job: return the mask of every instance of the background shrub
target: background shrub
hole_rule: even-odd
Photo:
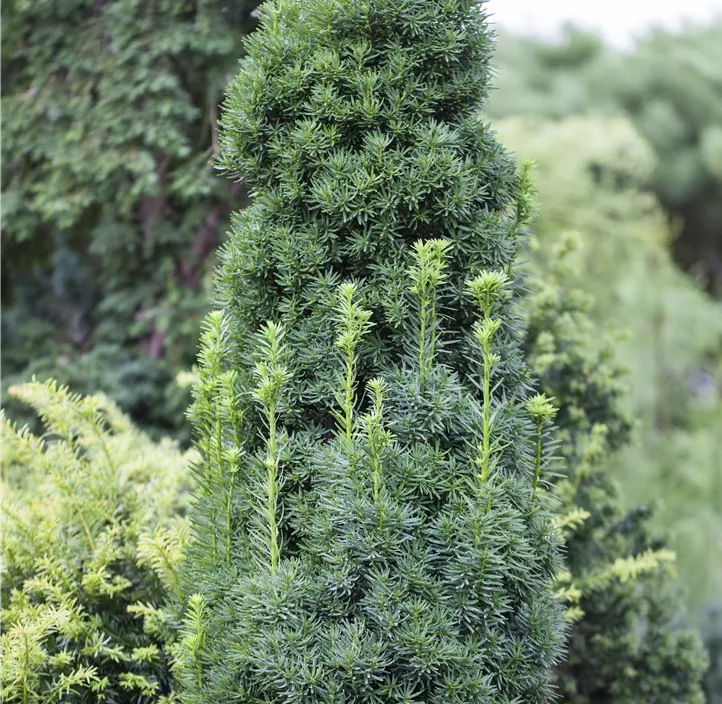
[[[105,396],[80,397],[51,382],[10,388],[14,397],[33,406],[45,425],[46,434],[42,439],[3,420],[2,594],[2,672],[0,688],[4,702],[88,701],[161,702],[172,690],[169,647],[174,639],[174,619],[164,606],[177,590],[176,568],[185,533],[182,517],[188,485],[188,460],[169,439],[154,445]]]
[[[217,147],[217,106],[241,52],[241,39],[254,25],[255,0],[167,0],[149,3],[142,0],[27,2],[9,1],[3,7],[2,265],[3,388],[22,379],[53,377],[82,393],[106,392],[143,427],[184,435],[183,413],[191,399],[173,383],[177,371],[193,364],[202,317],[208,309],[215,249],[222,239],[226,214],[244,202],[243,189],[214,177],[208,162]],[[12,411],[17,418],[25,409],[15,405]]]

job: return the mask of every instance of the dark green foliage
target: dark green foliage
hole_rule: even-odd
[[[202,345],[199,386],[193,411],[201,454],[186,582],[188,600],[179,668],[184,702],[268,701],[273,702],[544,702],[550,700],[549,673],[560,652],[564,627],[550,587],[559,567],[554,530],[541,498],[547,478],[549,404],[540,396],[524,401],[532,388],[519,339],[521,282],[512,269],[528,214],[527,182],[476,114],[488,87],[491,39],[481,5],[474,0],[288,0],[263,6],[262,28],[250,38],[239,76],[230,87],[222,121],[222,165],[257,192],[252,205],[235,216],[218,283],[219,311],[210,317]]]
[[[560,43],[509,36],[502,37],[500,56],[500,89],[491,102],[490,115],[533,114],[560,117],[591,111],[628,114],[654,150],[658,163],[649,184],[670,216],[681,224],[681,232],[673,247],[676,259],[686,268],[701,276],[718,295],[722,289],[722,106],[722,83],[719,78],[719,66],[722,61],[722,22],[718,21],[706,27],[688,27],[676,34],[658,30],[638,42],[630,54],[619,54],[607,49],[599,39],[582,31],[570,28]]]
[[[555,396],[560,409],[557,418],[561,448],[567,466],[564,478],[556,484],[556,492],[561,500],[560,523],[565,531],[568,573],[560,579],[563,592],[574,605],[570,613],[574,620],[567,658],[557,674],[564,701],[576,704],[656,702],[662,704],[704,702],[700,682],[707,662],[697,634],[681,627],[681,610],[669,569],[675,555],[649,529],[649,510],[643,507],[624,512],[617,487],[603,467],[609,454],[623,446],[629,437],[630,421],[622,409],[624,385],[610,346],[593,342],[596,331],[589,314],[591,301],[588,295],[566,283],[573,278],[568,268],[568,243],[551,253],[552,269],[532,300],[529,332],[530,360],[540,374],[544,391]]]
[[[187,398],[171,386],[177,370],[190,367],[209,293],[209,265],[229,209],[242,204],[241,190],[214,178],[208,160],[217,148],[216,107],[237,60],[243,35],[253,27],[255,0],[165,0],[150,3],[143,0],[11,2],[3,5],[3,184],[2,233],[3,255],[3,374],[10,379],[54,376],[85,392],[107,391],[147,427],[178,429]]]
[[[188,485],[188,461],[169,440],[156,444],[137,430],[109,399],[101,396],[81,398],[52,382],[27,384],[10,390],[19,400],[32,404],[46,426],[45,440],[2,420],[3,469],[1,623],[2,627],[0,693],[3,702],[29,704],[48,702],[162,702],[171,691],[170,650],[177,628],[164,605],[169,595],[177,598],[178,578],[176,571],[185,531],[179,512],[185,507]]]
[[[225,252],[217,301],[238,322],[231,327],[240,368],[250,369],[245,333],[281,312],[287,317],[288,344],[302,354],[289,401],[310,419],[319,420],[311,408],[333,398],[326,367],[333,360],[334,332],[327,322],[334,308],[336,283],[350,277],[364,278],[364,299],[379,317],[370,363],[398,353],[410,313],[404,305],[409,248],[414,239],[432,235],[452,238],[457,244],[450,256],[450,279],[456,288],[447,316],[468,324],[473,306],[462,302],[463,272],[507,265],[520,243],[499,216],[518,191],[513,164],[475,113],[487,90],[489,49],[487,30],[448,29],[459,11],[453,2],[437,28],[429,25],[440,11],[433,2],[423,9],[415,5],[383,8],[343,3],[337,14],[349,14],[339,27],[323,28],[313,12],[296,21],[301,9],[291,2],[273,36],[251,37],[247,48],[253,57],[230,88],[221,137],[223,152],[221,163],[231,176],[240,176],[259,192],[251,207],[233,216],[234,243]]]

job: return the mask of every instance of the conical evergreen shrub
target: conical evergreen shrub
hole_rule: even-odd
[[[518,304],[524,288],[513,267],[528,214],[526,178],[476,115],[489,83],[492,36],[477,0],[286,0],[263,5],[260,30],[249,39],[239,75],[230,88],[222,122],[223,168],[256,191],[253,203],[235,217],[218,282],[218,312],[209,317],[200,355],[200,382],[192,412],[202,456],[186,570],[187,607],[178,668],[185,702],[546,702],[550,697],[549,674],[561,651],[565,626],[551,587],[560,566],[555,530],[541,494],[549,467],[547,427],[554,410],[544,397],[535,395],[522,355]]]

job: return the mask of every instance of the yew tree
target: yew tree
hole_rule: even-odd
[[[489,87],[492,34],[482,5],[475,0],[283,0],[262,6],[259,30],[249,38],[239,74],[229,89],[221,123],[221,167],[255,193],[251,205],[234,216],[217,283],[217,311],[208,318],[200,358],[200,382],[192,412],[201,460],[193,515],[193,540],[186,559],[187,608],[178,664],[184,702],[358,702],[546,702],[550,697],[549,672],[560,656],[566,628],[552,585],[560,567],[558,541],[544,496],[551,461],[548,431],[554,408],[534,387],[522,354],[520,302],[526,288],[514,265],[529,213],[527,178],[477,115]]]

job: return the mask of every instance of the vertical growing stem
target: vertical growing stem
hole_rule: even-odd
[[[223,405],[224,391],[222,380],[224,373],[223,357],[225,353],[227,337],[227,322],[222,311],[212,311],[204,322],[202,338],[202,349],[199,359],[199,384],[193,408],[194,414],[199,419],[203,437],[201,446],[206,459],[204,463],[204,474],[201,481],[201,487],[207,501],[214,501],[214,495],[224,487],[223,479],[224,457],[223,451],[225,427],[227,420]],[[206,528],[206,532],[214,562],[218,556],[218,535],[220,521],[212,520]],[[223,509],[218,506],[218,514]]]
[[[276,406],[275,399],[269,404],[267,417],[269,422],[268,454],[266,465],[268,473],[268,514],[270,541],[270,552],[271,568],[275,571],[279,564],[278,527],[276,518],[277,504],[277,479],[279,462],[276,433]]]
[[[492,311],[496,302],[505,297],[508,284],[508,276],[502,272],[494,271],[486,271],[468,283],[467,288],[475,298],[482,313],[482,320],[475,326],[474,335],[477,342],[481,347],[483,355],[483,364],[481,372],[482,382],[481,441],[480,456],[475,460],[479,469],[478,478],[480,492],[487,487],[492,468],[492,455],[495,450],[496,444],[492,442],[492,394],[491,381],[494,365],[498,359],[493,350],[494,338],[501,325],[501,319],[492,317]],[[491,508],[491,494],[488,494],[487,509]]]
[[[215,406],[215,436],[214,440],[216,456],[216,468],[219,480],[222,477],[224,464],[223,459],[223,424],[221,406],[221,394],[219,388]],[[217,530],[216,523],[214,520],[213,525],[212,545],[214,558],[217,556]],[[208,490],[210,495],[214,490],[212,478],[209,475],[209,486]]]
[[[534,467],[533,491],[536,491],[541,470],[542,448],[542,427],[541,423],[536,423],[536,447]]]
[[[350,448],[353,433],[354,417],[354,408],[356,404],[356,376],[357,370],[356,349],[363,335],[369,330],[372,325],[370,321],[371,313],[355,303],[354,298],[356,287],[353,283],[345,283],[340,286],[337,310],[337,323],[339,330],[336,344],[340,351],[343,363],[343,372],[341,381],[342,391],[336,394],[336,399],[341,411],[335,413],[338,422],[345,439],[347,448]]]
[[[418,357],[420,388],[424,389],[426,377],[433,364],[436,346],[436,294],[439,286],[445,279],[444,271],[446,253],[451,249],[451,242],[443,239],[431,239],[427,241],[417,241],[414,245],[414,253],[415,265],[409,270],[412,283],[411,291],[416,294],[419,304],[419,328]]]
[[[419,353],[418,357],[420,384],[421,389],[423,390],[425,384],[426,366],[425,351],[426,353],[426,327],[427,307],[428,303],[426,297],[420,294],[420,321],[419,344]]]
[[[556,409],[553,404],[551,399],[542,394],[537,394],[527,400],[526,405],[527,410],[531,416],[535,429],[535,452],[533,470],[534,468],[532,493],[536,492],[541,474],[543,457],[542,446],[543,430],[545,422],[551,420],[556,414]]]
[[[224,379],[224,391],[226,403],[228,420],[232,430],[232,445],[225,450],[225,462],[226,470],[224,477],[226,484],[226,564],[230,566],[232,547],[233,523],[232,518],[235,483],[240,464],[240,458],[242,451],[239,440],[239,426],[242,421],[243,413],[238,410],[235,392],[235,376],[234,372],[228,372]]]
[[[274,572],[280,564],[280,546],[279,527],[277,517],[280,476],[280,446],[278,430],[278,405],[281,391],[289,376],[287,367],[281,362],[286,353],[282,344],[283,332],[280,325],[268,322],[259,337],[259,346],[261,350],[261,360],[256,364],[255,373],[259,381],[253,396],[260,403],[266,422],[267,431],[266,446],[266,453],[262,463],[266,471],[265,481],[266,499],[265,515],[267,521],[269,565]]]
[[[488,478],[491,452],[491,430],[490,426],[491,406],[491,383],[492,361],[491,353],[492,341],[492,335],[490,334],[484,338],[483,343],[484,360],[483,365],[483,398],[482,421],[482,460],[481,473],[480,477],[482,485],[486,484]],[[484,321],[488,323],[490,319],[487,317]]]
[[[373,475],[373,490],[374,500],[378,502],[381,495],[382,471],[381,454],[389,439],[389,435],[383,426],[383,396],[384,382],[380,379],[373,379],[368,385],[373,397],[373,407],[371,411],[366,417],[367,438],[370,450],[370,456]]]
[[[355,403],[355,380],[356,376],[355,353],[355,344],[347,346],[346,355],[345,381],[344,388],[345,392],[344,403],[344,428],[347,442],[350,443],[352,434],[353,420],[353,411]]]

